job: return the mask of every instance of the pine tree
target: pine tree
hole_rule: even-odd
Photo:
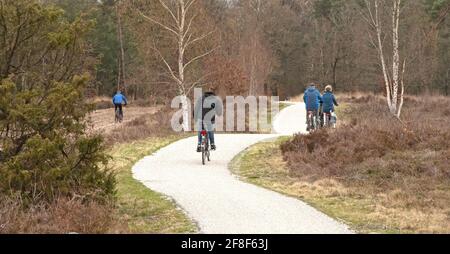
[[[83,74],[90,63],[86,43],[84,37],[94,23],[78,17],[71,22],[65,19],[62,10],[50,5],[46,5],[34,0],[1,0],[0,19],[0,102],[0,147],[2,151],[0,158],[0,194],[20,194],[25,201],[50,201],[57,197],[79,195],[89,198],[101,199],[110,198],[114,192],[115,180],[113,174],[106,168],[108,159],[104,151],[101,137],[87,135],[86,130],[85,116],[93,107],[83,99],[83,94],[89,79],[87,75]]]

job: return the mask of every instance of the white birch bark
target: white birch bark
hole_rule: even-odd
[[[389,110],[392,114],[400,118],[402,106],[404,101],[403,98],[405,89],[404,82],[404,75],[406,60],[403,64],[402,70],[400,70],[400,60],[399,37],[399,28],[402,0],[392,0],[392,44],[392,73],[389,73],[385,58],[382,21],[380,15],[380,0],[374,0],[373,11],[372,10],[371,0],[365,0],[369,14],[363,16],[368,23],[374,28],[376,35],[376,43],[372,42],[377,49],[381,64],[386,91],[386,98]],[[402,73],[400,78],[400,72]],[[400,94],[398,93],[400,88]]]
[[[392,28],[393,50],[393,59],[392,64],[393,62],[392,75],[393,80],[392,87],[392,102],[391,113],[397,115],[398,92],[399,86],[399,78],[400,80],[399,73],[400,60],[399,49],[399,26],[400,8],[401,0],[393,0],[392,19],[393,23],[392,24]]]
[[[162,22],[139,11],[140,15],[151,22],[158,25],[169,32],[177,40],[177,50],[178,54],[176,67],[172,67],[157,48],[155,48],[161,58],[171,77],[177,86],[179,95],[182,99],[183,121],[183,127],[184,131],[190,131],[190,106],[187,97],[194,86],[198,85],[199,80],[188,82],[186,79],[186,72],[189,66],[215,51],[213,49],[195,56],[190,59],[186,59],[186,50],[195,44],[208,37],[213,32],[208,32],[197,36],[192,32],[192,27],[197,16],[196,11],[192,7],[197,0],[176,0],[173,7],[163,0],[159,0],[159,2],[163,8],[167,11],[170,16],[172,23],[166,22],[167,23]]]

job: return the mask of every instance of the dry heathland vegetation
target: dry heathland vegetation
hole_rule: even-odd
[[[407,98],[401,123],[388,115],[386,103],[382,98],[360,94],[356,96],[337,95],[341,105],[338,109],[339,124],[336,130],[320,131],[308,136],[299,136],[281,138],[275,142],[268,141],[253,146],[238,156],[231,165],[231,169],[244,180],[303,200],[336,219],[342,220],[358,232],[417,233],[450,233],[450,127],[450,119],[449,98],[441,97],[419,98],[411,97]]]
[[[374,200],[376,212],[371,215],[381,217],[395,229],[416,232],[450,232],[450,115],[450,98],[440,97],[408,97],[401,122],[391,117],[387,112],[385,103],[382,98],[371,96],[347,98],[351,105],[343,110],[344,122],[336,131],[319,131],[307,136],[299,135],[281,145],[281,149],[291,174],[303,181],[314,182],[326,179],[330,179],[340,184],[354,196],[370,197]]]
[[[70,232],[85,233],[127,232],[126,224],[116,221],[113,204],[104,204],[89,200],[83,200],[80,198],[59,198],[50,203],[42,202],[25,207],[19,198],[0,197],[0,233],[57,233],[61,234]]]

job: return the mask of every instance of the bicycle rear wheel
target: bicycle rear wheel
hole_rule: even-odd
[[[202,148],[202,164],[205,165],[206,153],[206,152],[204,148]]]
[[[312,124],[311,129],[311,131],[315,131],[317,128],[317,118],[314,116],[312,116],[311,119],[311,126]]]
[[[209,132],[207,136],[206,147],[206,156],[208,161],[210,161],[210,151],[209,136]]]
[[[118,123],[119,121],[120,115],[118,110],[116,110],[115,113],[115,122]]]
[[[311,118],[312,117],[308,116],[307,121],[307,131],[311,131]]]

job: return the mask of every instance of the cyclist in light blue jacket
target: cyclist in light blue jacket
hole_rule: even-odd
[[[122,104],[127,105],[127,101],[126,97],[122,94],[120,90],[113,96],[112,101],[115,107],[115,111],[119,108],[121,114],[123,115]]]

